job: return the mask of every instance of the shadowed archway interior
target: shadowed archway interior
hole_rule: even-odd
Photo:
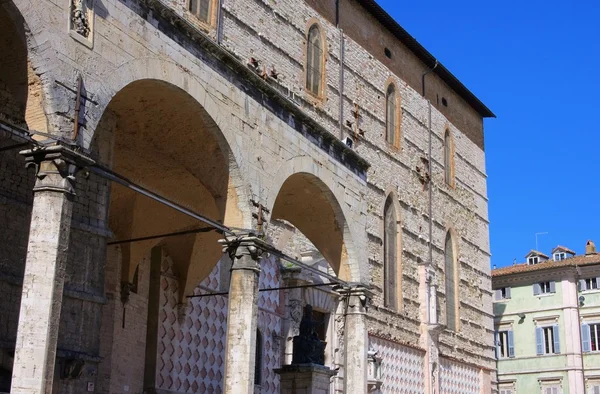
[[[275,201],[272,213],[272,219],[282,219],[288,221],[301,231],[320,252],[339,278],[345,280],[350,280],[350,271],[348,265],[348,255],[345,242],[346,223],[342,211],[333,194],[324,183],[313,175],[306,173],[298,173],[289,177],[283,184]]]

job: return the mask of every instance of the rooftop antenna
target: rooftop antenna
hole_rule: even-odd
[[[536,242],[536,246],[535,250],[538,251],[538,235],[545,235],[549,233],[547,232],[542,232],[538,233],[535,233]]]

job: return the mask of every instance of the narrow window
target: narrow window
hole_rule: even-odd
[[[387,89],[386,96],[386,141],[392,145],[396,145],[397,121],[396,117],[397,112],[396,103],[396,94],[394,85],[390,84]]]
[[[583,352],[595,352],[600,351],[600,324],[596,323],[597,324],[582,324],[582,332]]]
[[[261,385],[262,375],[262,363],[263,355],[262,357],[263,349],[263,343],[262,336],[259,330],[257,328],[256,335],[256,345],[255,358],[254,385]]]
[[[530,265],[534,265],[539,263],[539,257],[537,256],[533,256],[528,258],[528,264]]]
[[[396,308],[397,304],[397,230],[397,222],[395,209],[392,194],[386,200],[384,211],[384,302],[386,307]]]
[[[189,0],[189,11],[195,15],[199,20],[207,24],[211,24],[211,20],[213,4],[213,0]]]
[[[456,271],[456,265],[451,234],[448,230],[446,237],[445,244],[445,270],[446,304],[446,320],[448,329],[456,331],[458,327],[457,304]]]
[[[323,59],[323,45],[318,25],[315,24],[309,29],[307,41],[307,53],[306,76],[306,89],[311,93],[318,96],[321,94]]]
[[[444,138],[444,155],[445,181],[448,185],[453,186],[454,182],[453,175],[454,175],[453,162],[453,151],[452,140],[451,135],[449,130],[446,130]]]
[[[512,330],[508,330],[506,331],[501,331],[497,333],[496,338],[497,338],[496,343],[496,350],[498,359],[506,358],[510,358],[514,357],[514,336]]]

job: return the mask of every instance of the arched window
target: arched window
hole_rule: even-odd
[[[446,308],[446,324],[448,329],[456,331],[458,328],[458,290],[457,286],[458,282],[458,273],[455,252],[451,233],[449,230],[446,235],[445,244],[445,274]]]
[[[260,385],[262,380],[262,376],[263,342],[261,333],[258,328],[256,331],[256,343],[255,360],[254,383],[256,385]]]
[[[397,102],[395,86],[392,84],[390,84],[387,89],[386,94],[386,140],[389,144],[393,145],[397,145]]]
[[[444,159],[445,181],[449,186],[454,186],[454,161],[453,156],[454,150],[452,138],[449,130],[446,130],[444,137]]]
[[[397,243],[398,237],[397,219],[396,212],[392,195],[390,195],[386,201],[384,209],[384,304],[386,307],[397,308],[397,291],[398,285],[397,278],[398,274],[397,269],[397,255],[398,247]]]
[[[323,44],[321,34],[317,24],[313,24],[309,30],[307,40],[307,51],[306,74],[306,90],[311,93],[317,96],[321,96],[323,75]]]
[[[189,11],[195,15],[199,20],[207,24],[212,24],[213,2],[215,0],[189,0]]]

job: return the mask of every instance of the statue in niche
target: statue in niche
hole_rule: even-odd
[[[299,335],[293,338],[293,351],[292,364],[313,364],[324,365],[324,355],[326,343],[319,338],[315,328],[325,322],[317,322],[313,320],[312,306],[307,303],[299,328]]]

